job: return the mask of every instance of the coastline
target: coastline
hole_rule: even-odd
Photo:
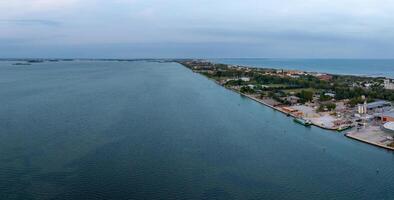
[[[297,116],[290,112],[287,112],[279,107],[273,106],[267,103],[260,99],[256,98],[252,96],[241,92],[234,89],[223,86],[217,81],[214,79],[204,76],[202,77],[206,77],[208,80],[212,81],[221,87],[227,89],[236,93],[240,95],[248,98],[252,100],[270,108],[276,111],[278,111],[287,116],[291,117],[295,119],[300,117]],[[317,127],[323,129],[331,131],[341,132],[341,131],[335,128],[330,128],[322,126],[316,123],[313,123],[312,121],[312,125]],[[192,70],[190,70],[194,73],[197,73]],[[303,118],[302,118],[300,119],[305,119]],[[197,74],[199,74],[198,72]]]
[[[265,102],[264,101],[247,94],[239,92],[239,91],[224,87],[227,89],[231,89],[230,90],[235,92],[250,99],[262,104],[266,106],[282,113],[286,115],[287,116],[291,117],[295,119],[298,118],[305,119],[301,117],[299,117],[290,112],[287,112],[280,108],[281,107],[276,107],[269,104]],[[341,132],[338,129],[325,127],[313,122],[312,121],[312,125],[326,130]]]
[[[255,97],[251,95],[243,93],[235,89],[227,87],[221,84],[221,83],[214,79],[206,76],[204,76],[200,73],[196,72],[189,68],[185,66],[181,63],[177,62],[178,63],[185,67],[194,73],[196,73],[212,81],[218,85],[224,88],[239,94],[240,95],[248,98],[254,101],[270,108],[274,110],[274,111],[278,111],[285,115],[294,119],[298,119],[299,118],[305,120],[304,118],[297,116],[294,114],[290,112],[288,112],[279,107],[271,105],[263,100]],[[382,148],[387,150],[394,151],[394,147],[392,147],[374,142],[373,141],[369,141],[353,135],[351,135],[351,131],[348,131],[342,135],[346,136],[345,137],[361,142],[378,147]],[[349,129],[332,128],[326,127],[312,121],[311,124],[312,125],[325,130],[333,131],[338,132],[342,132]],[[350,130],[354,130],[352,127]]]

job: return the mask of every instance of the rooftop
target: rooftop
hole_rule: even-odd
[[[389,112],[384,112],[383,115],[386,116],[393,118],[394,118],[394,111],[387,111]]]
[[[394,131],[394,122],[388,122],[383,125],[383,126],[386,130],[393,131]]]
[[[391,103],[387,101],[380,100],[375,102],[369,103],[367,104],[367,108],[369,109],[373,109],[381,107],[390,106],[391,104]]]

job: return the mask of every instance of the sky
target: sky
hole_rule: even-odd
[[[199,58],[342,58],[394,58],[394,1],[389,0],[220,0],[0,0],[0,57],[7,58],[31,57],[60,58],[170,58],[178,57]]]

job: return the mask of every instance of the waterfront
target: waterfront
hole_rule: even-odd
[[[392,199],[394,176],[394,153],[355,141],[345,139],[343,135],[313,127],[306,128],[293,123],[291,119],[271,109],[219,86],[176,63],[74,61],[76,62],[42,63],[27,66],[14,66],[0,63],[0,158],[0,199],[205,199]]]
[[[306,126],[313,125],[327,130],[340,131],[352,129],[355,130],[345,134],[348,137],[391,150],[394,145],[390,123],[394,120],[391,116],[393,112],[392,103],[389,101],[394,101],[391,79],[379,77],[374,78],[370,77],[348,76],[310,72],[295,70],[281,70],[266,68],[256,68],[238,65],[236,66],[226,64],[209,62],[202,60],[183,60],[178,62],[193,71],[207,77],[215,82],[219,85],[229,89],[276,110],[295,118],[294,120]],[[387,126],[383,132],[380,126]]]

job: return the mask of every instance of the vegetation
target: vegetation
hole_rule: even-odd
[[[334,103],[327,103],[325,104],[321,104],[318,109],[318,112],[330,111],[335,110],[336,106],[336,104]]]
[[[335,94],[335,99],[337,100],[350,99],[349,105],[354,106],[361,102],[362,104],[361,96],[366,96],[370,102],[373,99],[378,99],[394,101],[394,91],[386,90],[382,85],[383,79],[378,77],[377,78],[352,76],[332,75],[332,79],[330,81],[322,80],[315,76],[309,75],[299,75],[298,77],[294,77],[277,75],[276,70],[271,69],[251,68],[241,68],[233,67],[223,64],[216,64],[200,61],[193,61],[188,63],[183,62],[181,63],[190,68],[200,70],[201,73],[211,78],[220,79],[246,77],[250,77],[251,81],[247,83],[241,80],[232,80],[226,83],[226,86],[244,86],[248,84],[251,84],[259,86],[263,85],[267,85],[270,87],[261,87],[255,88],[256,90],[267,91],[278,93],[278,90],[287,91],[296,91],[297,96],[301,98],[301,103],[311,101],[314,94],[323,91],[329,91]],[[327,101],[333,98],[323,94],[320,94],[321,101]],[[245,87],[240,87],[246,92],[251,92],[253,91]],[[366,83],[373,83],[369,88],[365,87]],[[314,91],[307,91],[307,88],[312,88]],[[274,95],[275,97],[279,97],[278,95]]]
[[[300,98],[300,102],[302,103],[309,102],[313,100],[313,95],[315,94],[311,91],[307,90],[303,90],[298,94],[296,95]]]
[[[320,101],[328,101],[334,99],[330,96],[328,96],[323,93],[319,95],[321,96],[319,97]]]
[[[242,93],[246,93],[250,94],[255,93],[254,89],[251,88],[247,86],[243,86],[240,88],[240,92]]]
[[[239,79],[235,80],[231,80],[229,81],[224,85],[229,86],[240,86],[244,84],[244,81],[240,80],[242,79]]]

